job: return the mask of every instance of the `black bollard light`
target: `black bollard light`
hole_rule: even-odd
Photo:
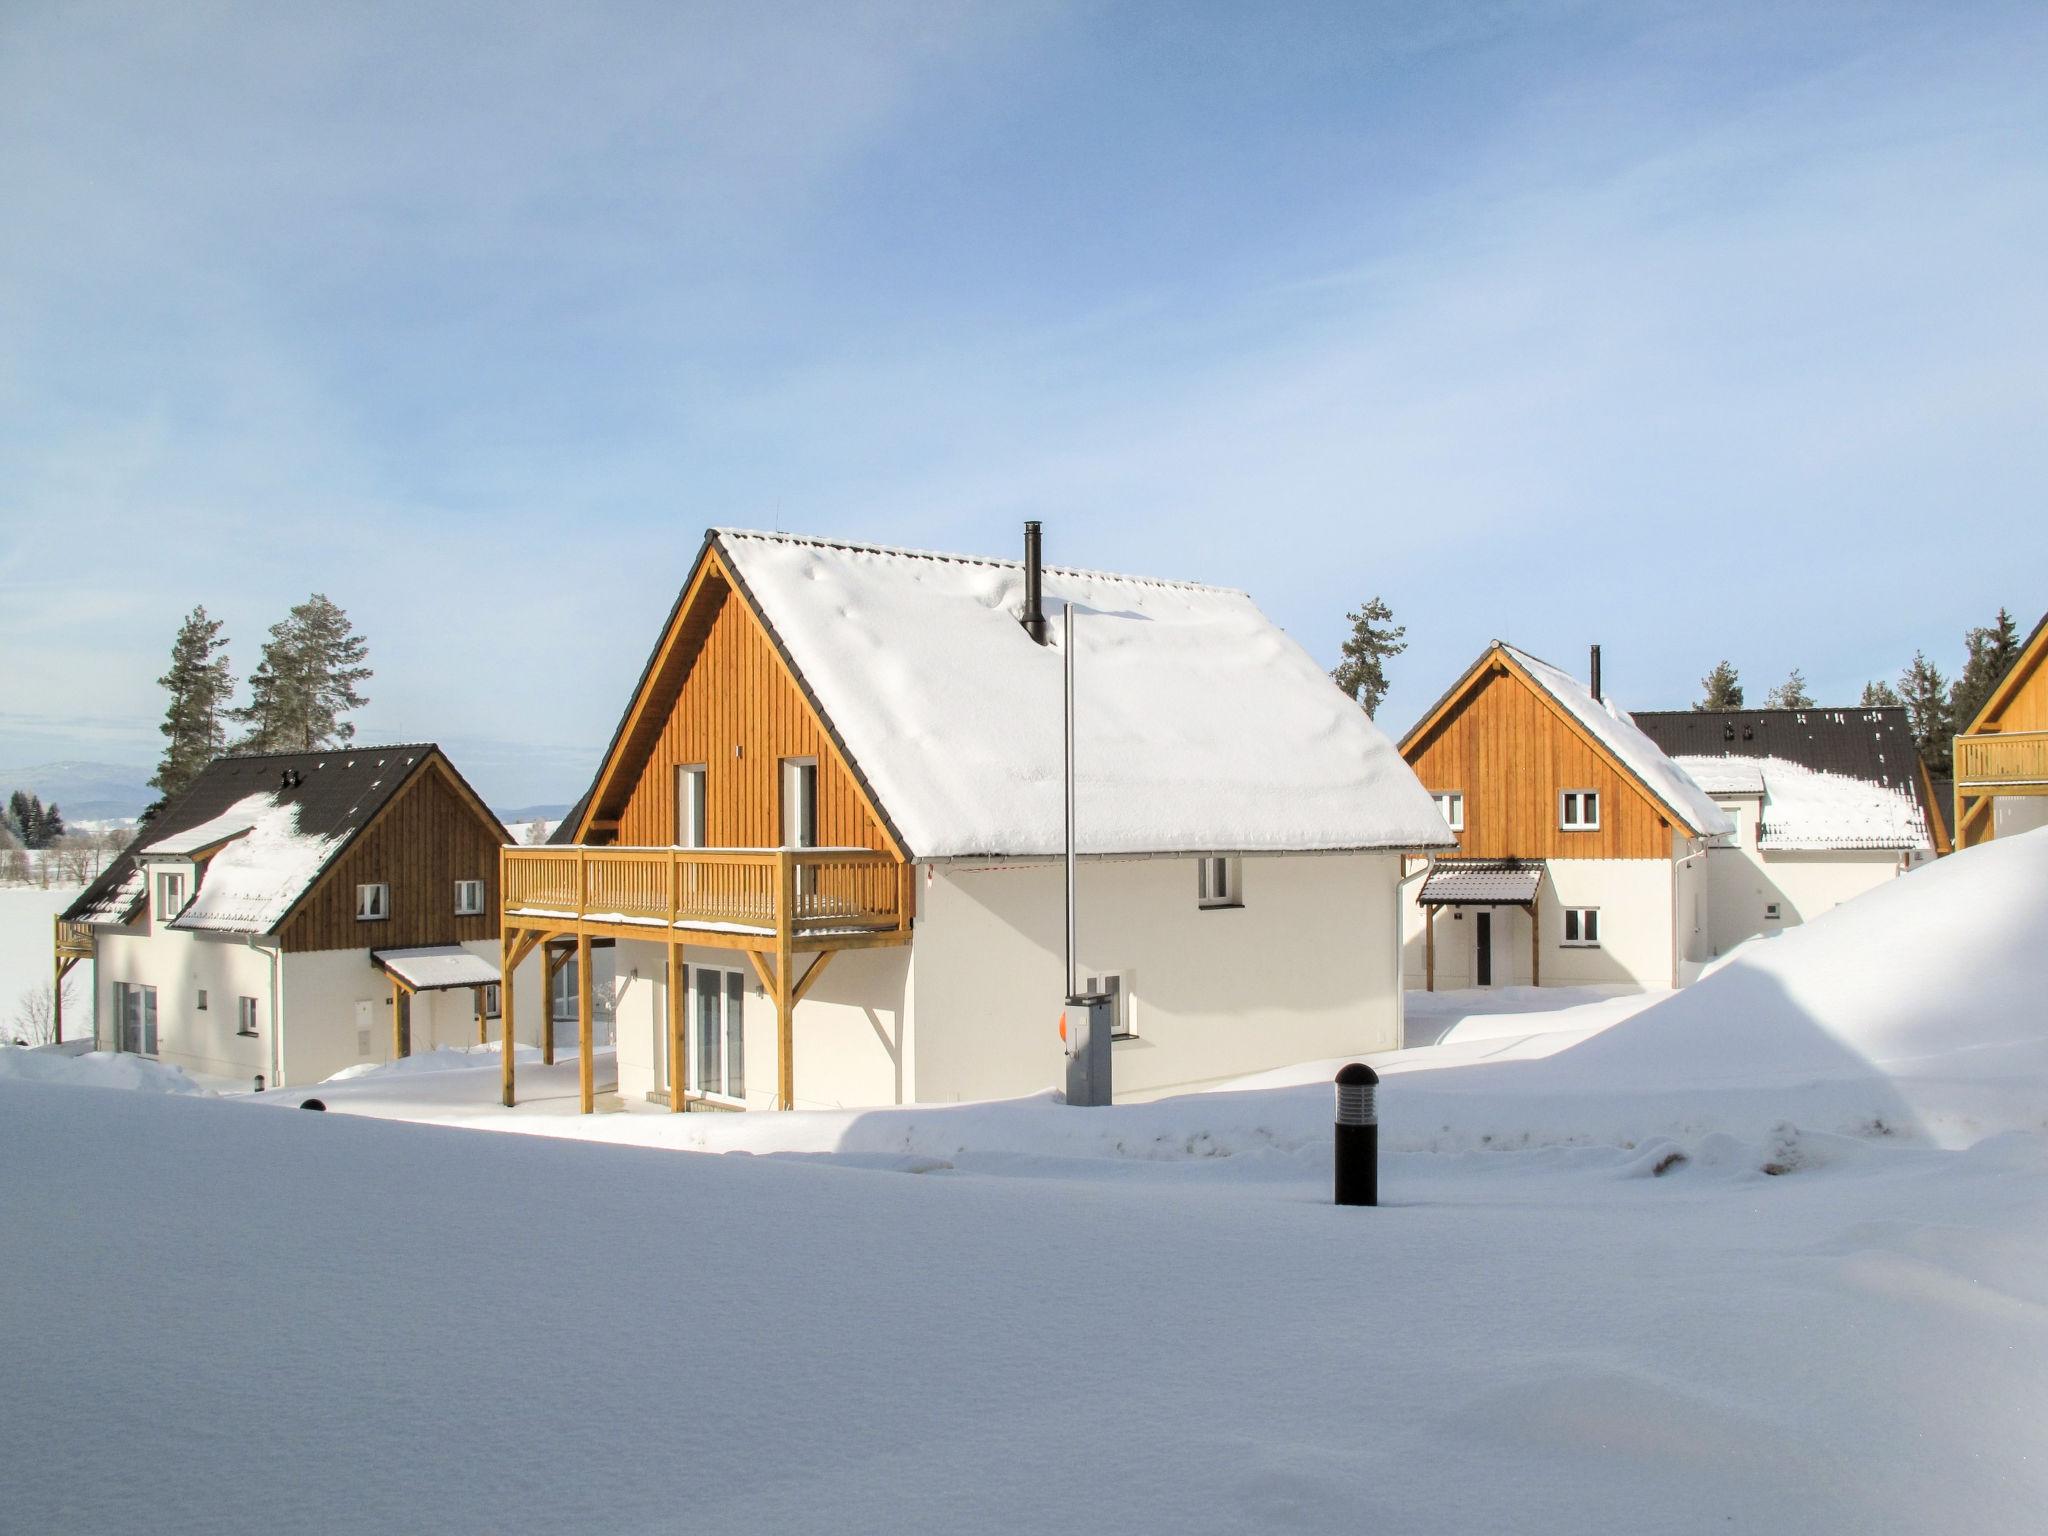
[[[254,1079],[254,1092],[261,1094],[265,1089],[265,1077],[261,1074],[257,1074]]]
[[[309,1098],[302,1101],[298,1107],[302,1109],[325,1112],[328,1107],[318,1098]]]
[[[1362,1063],[1348,1063],[1336,1073],[1336,1109],[1334,1131],[1334,1204],[1376,1207],[1378,1137],[1375,1092],[1379,1079],[1376,1071]]]

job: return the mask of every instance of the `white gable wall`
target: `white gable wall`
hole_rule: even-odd
[[[1749,798],[1723,802],[1738,828],[1734,838],[1712,850],[1708,858],[1712,919],[1710,954],[1722,955],[1744,940],[1770,936],[1817,916],[1897,876],[1905,870],[1908,854],[1895,849],[1763,850],[1757,846],[1759,801]],[[1777,916],[1768,915],[1775,903]]]
[[[246,943],[171,930],[145,921],[132,928],[99,927],[96,931],[97,1044],[103,1049],[114,1050],[119,1043],[116,986],[122,982],[156,987],[159,1059],[188,1071],[251,1086],[257,1073],[270,1080],[270,963],[267,951],[252,950]],[[259,999],[259,1034],[254,1040],[238,1035],[238,998],[246,995]],[[208,993],[208,1008],[202,1012],[196,1005],[200,989]]]

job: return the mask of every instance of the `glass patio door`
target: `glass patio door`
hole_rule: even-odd
[[[743,1020],[744,981],[741,972],[709,967],[688,966],[691,1031],[689,1089],[703,1096],[740,1101],[745,1099]]]

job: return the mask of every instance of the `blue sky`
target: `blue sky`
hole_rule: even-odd
[[[1039,516],[1054,560],[1242,586],[1327,665],[1358,600],[1381,593],[1410,631],[1381,721],[1397,734],[1495,634],[1573,667],[1600,640],[1611,693],[1638,708],[1686,705],[1714,660],[1733,658],[1756,696],[1796,664],[1827,703],[1927,650],[1951,669],[1965,629],[2007,604],[2026,627],[2048,606],[2048,288],[2048,10],[2038,5],[739,5],[75,6],[17,0],[0,15],[0,762],[154,760],[169,639],[194,602],[227,618],[240,674],[284,608],[316,588],[343,603],[372,643],[365,739],[439,738],[498,804],[569,798],[600,752],[706,525],[725,523],[1000,554]]]

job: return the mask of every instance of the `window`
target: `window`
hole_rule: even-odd
[[[115,982],[114,993],[119,1050],[153,1056],[158,1054],[157,995],[155,986]]]
[[[1560,828],[1564,830],[1597,830],[1600,825],[1599,792],[1594,790],[1569,790],[1562,793],[1560,799]]]
[[[1111,1036],[1112,1040],[1135,1038],[1134,1014],[1135,1010],[1134,1000],[1126,987],[1126,973],[1108,973],[1084,979],[1084,991],[1089,994],[1108,995],[1112,1000],[1112,1023]]]
[[[455,916],[481,915],[484,910],[484,881],[477,879],[455,881]]]
[[[677,769],[676,829],[675,846],[686,848],[702,848],[707,846],[706,821],[706,765],[681,765]]]
[[[740,972],[694,966],[688,967],[690,1033],[687,1084],[689,1091],[704,1096],[742,1102],[745,1096],[743,1014],[744,979]]]
[[[502,1016],[501,1007],[501,985],[497,983],[483,985],[483,1007],[486,1018],[498,1018]]]
[[[250,996],[238,997],[238,1035],[253,1037],[258,1034],[258,1000]]]
[[[206,989],[198,989],[196,996],[196,1011],[208,1011],[208,993]]]
[[[1564,927],[1564,945],[1575,947],[1598,947],[1600,942],[1599,929],[1599,910],[1594,908],[1568,908],[1563,911]]]
[[[1203,857],[1198,860],[1198,903],[1203,909],[1242,907],[1241,876],[1241,861],[1234,857]]]
[[[362,921],[379,921],[387,919],[389,914],[389,896],[388,885],[381,883],[357,885],[357,920]]]
[[[1765,919],[1771,921],[1779,921],[1781,916],[1780,903],[1772,902],[1765,905]]]
[[[1464,798],[1462,792],[1456,791],[1437,792],[1432,796],[1449,829],[1454,832],[1461,832],[1465,829],[1464,812]]]
[[[817,846],[817,763],[815,759],[784,759],[782,766],[782,812],[783,846],[793,848],[813,848]]]
[[[181,872],[161,872],[158,877],[158,917],[167,921],[177,916],[185,908],[185,875]]]

